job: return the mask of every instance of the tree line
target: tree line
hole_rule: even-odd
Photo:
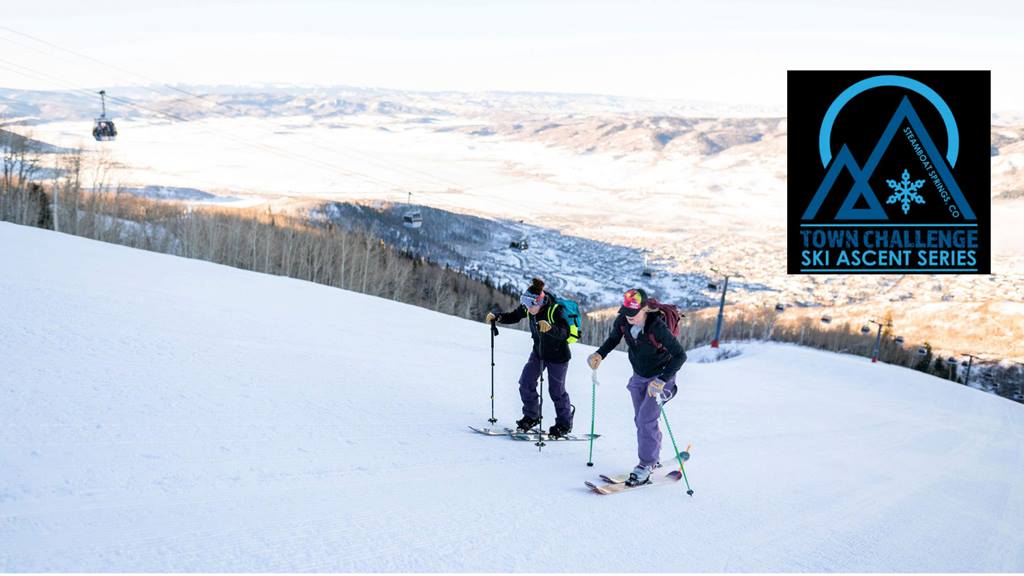
[[[785,342],[832,352],[871,357],[877,336],[874,331],[867,335],[861,333],[859,327],[849,323],[827,324],[805,316],[787,322],[773,306],[735,306],[729,311],[723,326],[720,340],[725,342],[748,340]],[[920,345],[905,345],[897,342],[891,327],[882,327],[878,361],[913,369],[966,385],[966,368],[957,360],[951,362],[946,358],[934,354],[931,343],[925,342]],[[1024,364],[1012,363],[977,362],[972,366],[971,381],[985,390],[1024,403]],[[717,309],[687,310],[680,324],[680,341],[686,350],[710,344],[714,337],[717,320]],[[604,312],[586,315],[581,341],[593,345],[600,345],[607,336],[614,320],[615,315]],[[887,316],[882,323],[891,325],[892,316]]]
[[[204,260],[256,272],[285,276],[394,300],[461,317],[478,319],[495,306],[511,307],[518,300],[489,285],[446,267],[391,247],[368,232],[265,209],[245,209],[190,205],[140,197],[123,192],[109,182],[109,171],[101,167],[85,175],[80,152],[62,157],[59,176],[47,181],[32,180],[39,172],[38,158],[17,139],[0,140],[3,176],[0,180],[0,220],[50,229],[92,239],[151,251]]]

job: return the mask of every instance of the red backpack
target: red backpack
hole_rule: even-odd
[[[680,327],[679,322],[683,316],[676,305],[672,304],[665,304],[660,302],[653,298],[649,298],[646,306],[659,310],[663,315],[671,333],[675,338],[679,338],[680,334]]]

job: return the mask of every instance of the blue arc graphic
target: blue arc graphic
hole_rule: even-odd
[[[948,144],[946,157],[951,168],[955,166],[959,150],[959,135],[957,125],[951,110],[939,94],[925,84],[904,76],[892,75],[881,75],[865,79],[854,84],[845,90],[833,101],[823,119],[819,134],[819,152],[823,166],[827,168],[832,158],[830,147],[831,132],[835,121],[845,104],[864,91],[879,87],[901,87],[917,93],[926,98],[940,114],[946,126]]]

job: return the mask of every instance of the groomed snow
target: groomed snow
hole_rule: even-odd
[[[1024,406],[909,370],[787,345],[740,343],[741,355],[718,363],[696,362],[711,351],[695,350],[680,374],[681,394],[667,406],[677,440],[695,446],[687,471],[696,495],[690,499],[681,484],[610,496],[588,493],[582,481],[630,469],[636,462],[632,414],[624,384],[630,370],[624,353],[614,353],[599,370],[595,468],[586,468],[587,443],[552,443],[540,453],[532,444],[471,434],[466,425],[485,425],[489,412],[489,337],[484,325],[345,291],[0,223],[0,571],[858,571],[1023,571],[1024,559]],[[497,339],[497,415],[508,425],[520,412],[515,382],[529,346],[527,334],[505,329]],[[583,361],[590,348],[576,345],[568,379],[580,433],[590,427],[590,374]]]

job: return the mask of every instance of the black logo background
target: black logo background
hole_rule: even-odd
[[[818,146],[821,124],[826,112],[837,96],[856,82],[878,75],[898,75],[920,81],[937,92],[950,108],[957,123],[960,143],[956,166],[950,170],[978,222],[977,273],[990,273],[990,173],[991,169],[990,124],[990,71],[934,71],[926,72],[886,71],[790,71],[788,78],[788,273],[800,273],[802,245],[800,235],[802,217],[829,168],[822,166]],[[857,164],[864,167],[904,97],[908,98],[936,147],[940,158],[929,158],[931,162],[945,161],[948,143],[946,127],[940,114],[928,99],[912,91],[898,87],[878,87],[860,93],[844,106],[833,126],[830,147],[834,162],[843,144],[848,146]],[[962,223],[971,221],[951,215],[903,132],[908,123],[904,119],[869,181],[872,189],[892,224]],[[853,177],[844,170],[812,221],[816,223],[840,222],[854,224],[871,220],[833,220],[853,185]],[[904,168],[909,171],[911,180],[925,179],[925,185],[917,192],[926,200],[925,204],[911,204],[908,213],[904,214],[900,203],[886,204],[892,191],[885,180],[900,181]],[[861,198],[853,207],[866,209],[867,203]],[[849,273],[872,273],[868,269]]]

